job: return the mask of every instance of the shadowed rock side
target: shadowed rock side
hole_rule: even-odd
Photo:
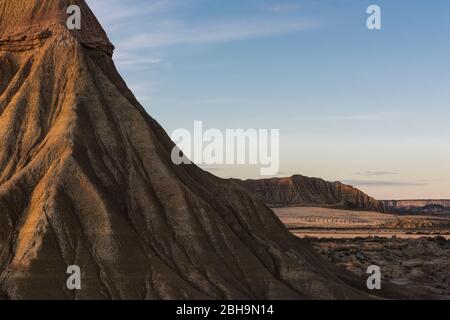
[[[99,24],[82,0],[70,0],[82,7],[84,28],[81,32],[64,30],[62,18],[69,1],[60,0],[0,0],[0,73],[0,293],[10,299],[312,299],[328,299],[371,298],[365,290],[365,280],[338,268],[318,256],[308,244],[290,234],[270,210],[236,183],[219,179],[193,166],[176,166],[171,163],[170,155],[173,145],[164,131],[141,107],[120,77],[106,48],[112,48]],[[82,268],[82,291],[68,291],[66,287],[66,268],[74,263]],[[28,39],[28,30],[39,33],[42,28],[49,35],[36,43],[27,42],[25,48],[19,40],[13,43],[8,39]],[[386,285],[380,295],[389,298],[410,298],[413,294]],[[93,39],[97,46],[85,45]]]
[[[306,177],[299,175],[295,175],[288,178],[277,178],[257,180],[250,180],[242,181],[243,185],[269,206],[313,206],[330,207],[342,209],[375,211],[385,213],[390,211],[388,206],[382,202],[370,197],[354,187],[337,182],[328,182],[321,179]]]

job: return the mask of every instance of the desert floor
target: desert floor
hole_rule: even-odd
[[[418,288],[446,299],[450,299],[450,216],[401,216],[372,212],[303,207],[274,208],[276,214],[295,235],[307,239],[319,253],[334,263],[363,276],[367,276],[366,271],[368,266],[377,265],[381,267],[383,281],[388,281],[402,286]]]
[[[334,209],[311,207],[286,207],[273,209],[277,215],[288,228],[292,232],[300,237],[331,238],[345,238],[366,237],[373,236],[390,238],[394,236],[401,238],[416,239],[426,236],[441,236],[450,240],[450,216],[436,216],[416,215],[412,216],[385,214],[375,212],[342,210]]]

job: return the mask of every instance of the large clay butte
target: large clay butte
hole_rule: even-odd
[[[112,60],[113,48],[101,26],[83,0],[0,0],[0,295],[6,299],[351,299],[390,298],[422,298],[420,294],[386,284],[381,291],[367,291],[365,279],[337,267],[319,256],[307,243],[291,234],[269,208],[237,183],[219,179],[193,165],[174,166],[169,158],[173,144],[160,126],[143,110],[118,73]],[[66,28],[66,8],[74,3],[82,9],[82,29],[71,31]],[[66,286],[68,265],[78,265],[82,270],[82,290],[69,291]]]

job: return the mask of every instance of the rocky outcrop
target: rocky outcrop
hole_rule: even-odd
[[[387,206],[393,209],[397,213],[411,214],[430,213],[428,214],[450,213],[450,200],[387,200],[382,202]]]
[[[382,212],[389,212],[389,208],[385,204],[370,197],[356,188],[337,182],[328,182],[322,179],[305,177],[300,175],[296,175],[288,178],[279,178],[256,180],[250,180],[242,181],[243,185],[269,206],[277,207],[282,206],[312,206],[329,207],[342,209],[363,210]]]
[[[86,5],[80,6],[82,19],[82,30],[67,30],[66,26],[67,12],[67,8],[71,5],[77,4],[77,1],[45,0],[46,1],[26,0],[17,0],[13,1],[5,0],[0,2],[0,51],[19,52],[26,51],[43,45],[46,40],[52,36],[59,37],[60,44],[75,38],[78,43],[89,48],[105,52],[111,56],[114,48],[103,29],[97,21],[90,9]]]
[[[353,272],[365,275],[365,267],[376,261],[382,268],[382,275],[383,283],[390,281],[406,287],[419,287],[436,295],[441,299],[450,300],[450,241],[442,237],[425,237],[418,239],[402,239],[397,237],[385,238],[369,237],[371,238],[343,239],[310,239],[310,241],[319,252],[333,262]]]
[[[290,234],[272,212],[238,183],[217,178],[193,165],[176,166],[171,161],[171,152],[174,146],[165,132],[144,110],[122,80],[111,59],[112,46],[98,23],[83,0],[0,0],[0,270],[0,293],[10,299],[330,299],[373,298],[372,293],[366,290],[366,280],[336,267],[322,258],[306,243]],[[64,19],[67,5],[79,5],[83,11],[82,31],[66,31]],[[71,291],[66,286],[68,265],[78,265],[82,271],[82,289]],[[375,294],[388,298],[408,298],[421,296],[387,285]]]

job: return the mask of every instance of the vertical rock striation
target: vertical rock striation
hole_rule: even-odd
[[[279,178],[256,180],[250,180],[242,181],[243,185],[269,206],[315,206],[330,207],[342,209],[375,211],[385,213],[391,211],[388,205],[371,197],[354,187],[337,182],[328,182],[324,180],[316,178],[311,178],[297,175],[287,178]]]
[[[319,257],[307,244],[291,235],[265,205],[247,192],[240,184],[219,179],[193,166],[174,166],[169,158],[173,144],[160,126],[144,111],[117,72],[111,57],[113,48],[102,28],[83,0],[0,0],[0,292],[10,299],[326,299],[371,298],[365,290],[365,280],[337,268]],[[82,31],[70,31],[65,28],[66,7],[73,4],[80,5],[83,14]],[[82,271],[82,290],[70,292],[66,286],[66,270],[69,265],[79,265]],[[387,286],[380,294],[385,297],[406,298],[411,295]]]

